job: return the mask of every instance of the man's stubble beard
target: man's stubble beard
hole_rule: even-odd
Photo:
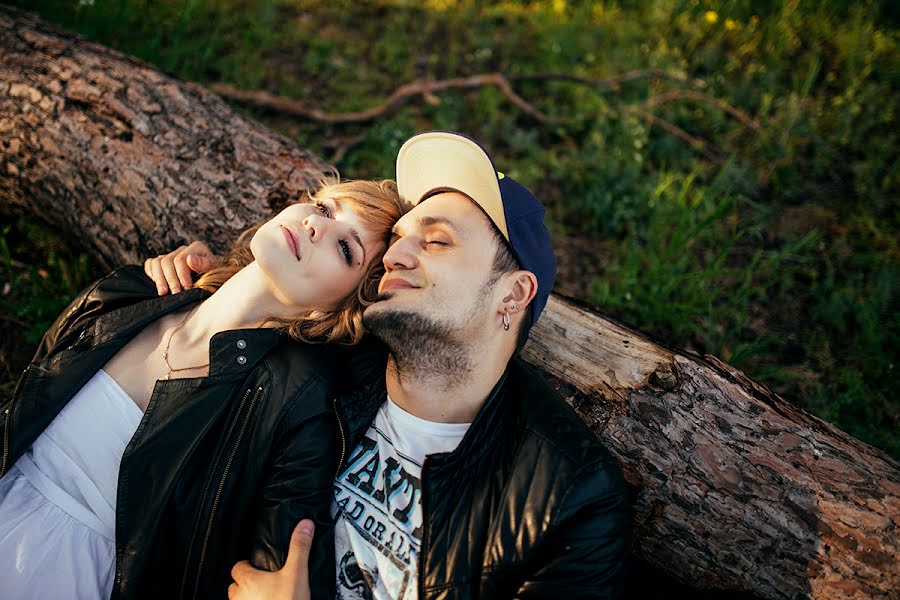
[[[470,380],[474,361],[464,340],[467,325],[444,321],[403,308],[392,309],[386,307],[378,311],[363,313],[363,324],[370,332],[383,341],[389,350],[391,361],[388,367],[395,369],[400,381],[423,380],[439,380],[444,387],[458,387]],[[482,313],[485,297],[478,298],[470,314],[477,315]]]

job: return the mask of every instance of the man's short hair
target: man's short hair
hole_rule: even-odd
[[[487,219],[490,226],[490,231],[496,247],[494,258],[492,265],[491,283],[496,282],[500,276],[513,271],[522,270],[522,266],[517,261],[508,242],[496,226],[484,215]],[[519,324],[514,354],[518,354],[527,342],[530,328],[526,325],[531,322],[533,307],[530,303],[525,309],[524,318]]]

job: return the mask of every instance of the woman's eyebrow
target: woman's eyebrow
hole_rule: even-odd
[[[366,265],[366,251],[365,247],[362,242],[360,235],[356,229],[351,229],[350,233],[353,238],[360,247],[362,251],[362,265]]]
[[[362,252],[362,264],[366,265],[366,250],[364,245],[362,242],[361,237],[356,229],[351,228],[350,234],[359,246]],[[340,213],[344,210],[342,204],[339,200],[332,198],[326,198],[322,201],[330,202],[334,206],[333,211],[335,214]]]

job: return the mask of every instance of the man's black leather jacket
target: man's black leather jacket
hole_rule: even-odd
[[[292,530],[299,519],[312,516],[317,526],[309,570],[314,598],[333,596],[334,578],[333,530],[329,513],[333,480],[341,446],[333,410],[333,349],[290,342],[269,329],[219,332],[210,342],[209,377],[158,382],[141,422],[124,453],[119,471],[116,512],[116,574],[112,598],[225,598],[232,564],[246,558],[261,568],[274,569],[282,566]],[[160,298],[140,267],[125,267],[98,281],[75,299],[51,327],[12,397],[0,409],[3,450],[0,474],[6,472],[93,374],[146,325],[166,314],[194,304],[209,294],[198,289]]]
[[[631,543],[631,511],[627,491],[618,464],[575,413],[533,368],[514,358],[454,452],[427,456],[421,470],[423,531],[418,562],[418,595],[419,599],[590,598],[617,598],[622,595]],[[369,373],[368,384],[337,400],[338,421],[344,445],[339,470],[373,420],[386,396],[383,371]]]

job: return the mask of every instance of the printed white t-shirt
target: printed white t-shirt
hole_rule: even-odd
[[[422,519],[420,474],[425,455],[453,451],[462,439],[470,424],[447,424],[423,420],[403,410],[389,398],[378,412],[375,419],[335,480],[335,498],[331,508],[336,520],[335,530],[337,598],[341,600],[383,599],[412,600],[417,598],[417,559],[421,541]]]

